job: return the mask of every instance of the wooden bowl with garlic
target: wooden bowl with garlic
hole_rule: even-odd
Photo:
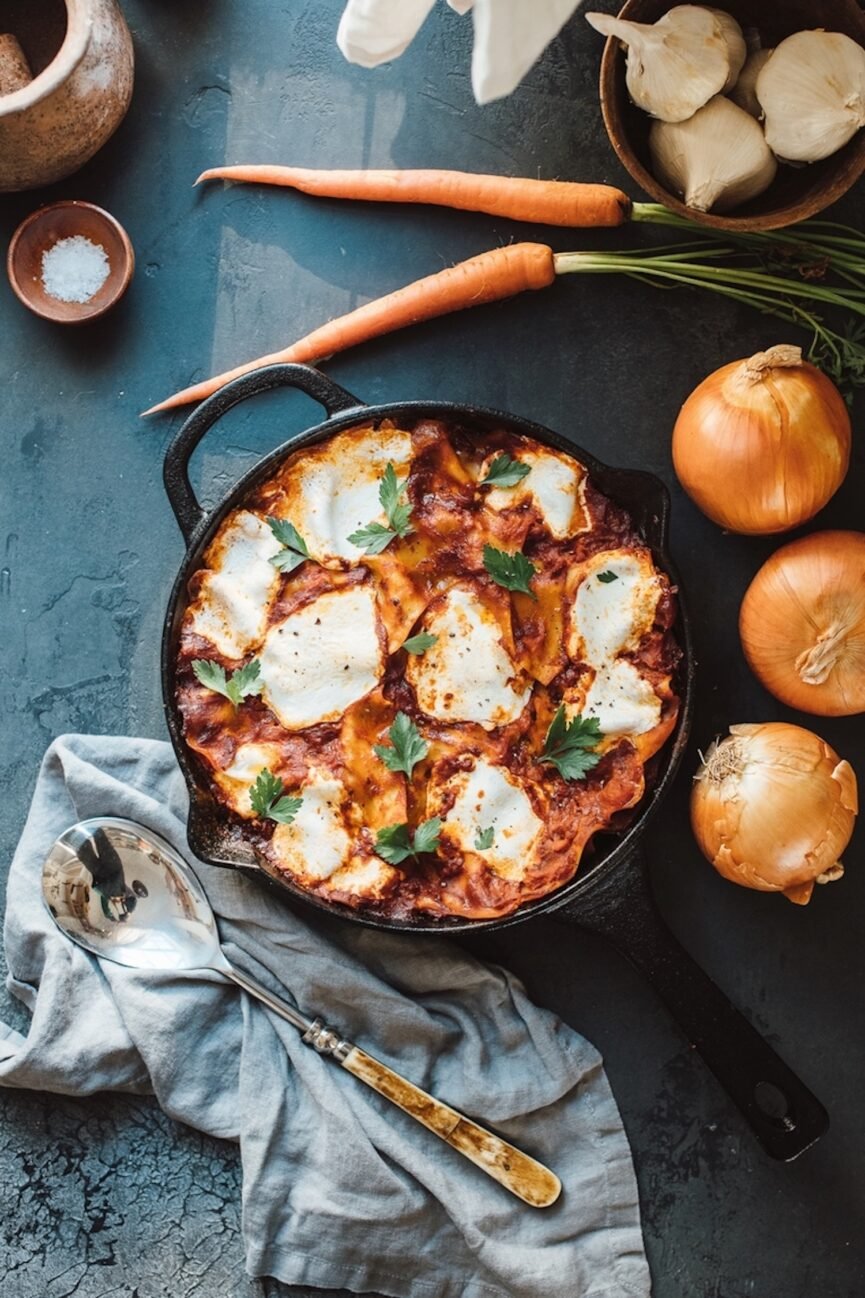
[[[843,195],[865,170],[865,14],[857,0],[724,0],[721,7],[671,4],[669,0],[628,0],[617,16],[588,13],[589,23],[608,37],[601,64],[600,93],[605,126],[617,155],[638,184],[659,203],[698,222],[721,230],[755,231],[783,227],[816,215]]]

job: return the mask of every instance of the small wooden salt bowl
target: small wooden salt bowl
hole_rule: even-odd
[[[11,286],[21,302],[37,315],[58,323],[77,324],[98,318],[106,312],[122,297],[132,278],[135,258],[130,238],[116,219],[100,207],[84,201],[69,200],[51,204],[30,214],[15,231],[7,254],[7,272]],[[42,280],[42,258],[58,241],[79,235],[104,248],[110,267],[106,280],[91,298],[84,302],[63,301],[47,293]]]

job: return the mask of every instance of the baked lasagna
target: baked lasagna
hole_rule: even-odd
[[[175,691],[185,733],[211,791],[266,871],[330,902],[399,920],[501,917],[571,880],[593,835],[619,826],[645,793],[647,763],[671,735],[677,716],[674,590],[624,512],[598,491],[576,458],[504,429],[481,432],[424,419],[410,428],[387,423],[355,427],[291,454],[223,520],[192,579],[179,641]]]

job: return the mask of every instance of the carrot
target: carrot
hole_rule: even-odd
[[[525,242],[492,250],[408,285],[329,322],[285,349],[270,354],[187,388],[145,411],[146,415],[204,399],[234,378],[265,365],[281,362],[312,362],[409,325],[467,307],[480,305],[551,284],[555,277],[554,256],[547,245]]]
[[[571,227],[617,227],[629,219],[632,201],[621,191],[608,185],[516,178],[438,170],[317,170],[273,165],[220,167],[204,171],[195,183],[217,179],[285,186],[316,196],[385,202],[420,203],[480,212],[521,221]]]

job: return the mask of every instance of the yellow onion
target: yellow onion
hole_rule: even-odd
[[[808,903],[815,883],[832,882],[844,873],[839,858],[850,838],[858,809],[856,777],[852,769],[820,737],[805,729],[785,722],[731,725],[729,736],[711,745],[695,778],[691,802],[692,826],[700,848],[719,873],[736,884],[763,891],[779,891],[798,904]]]
[[[767,690],[784,703],[805,712],[829,716],[850,715],[865,711],[865,534],[852,531],[822,531],[782,546],[759,570],[745,594],[740,611],[739,627],[742,646],[750,667]]]
[[[786,531],[813,517],[829,500],[846,476],[850,456],[851,426],[845,403],[834,384],[817,368],[803,360],[800,347],[781,345],[721,368],[704,380],[684,403],[674,429],[672,450],[675,469],[681,484],[701,510],[723,528],[740,533],[765,534]]]

